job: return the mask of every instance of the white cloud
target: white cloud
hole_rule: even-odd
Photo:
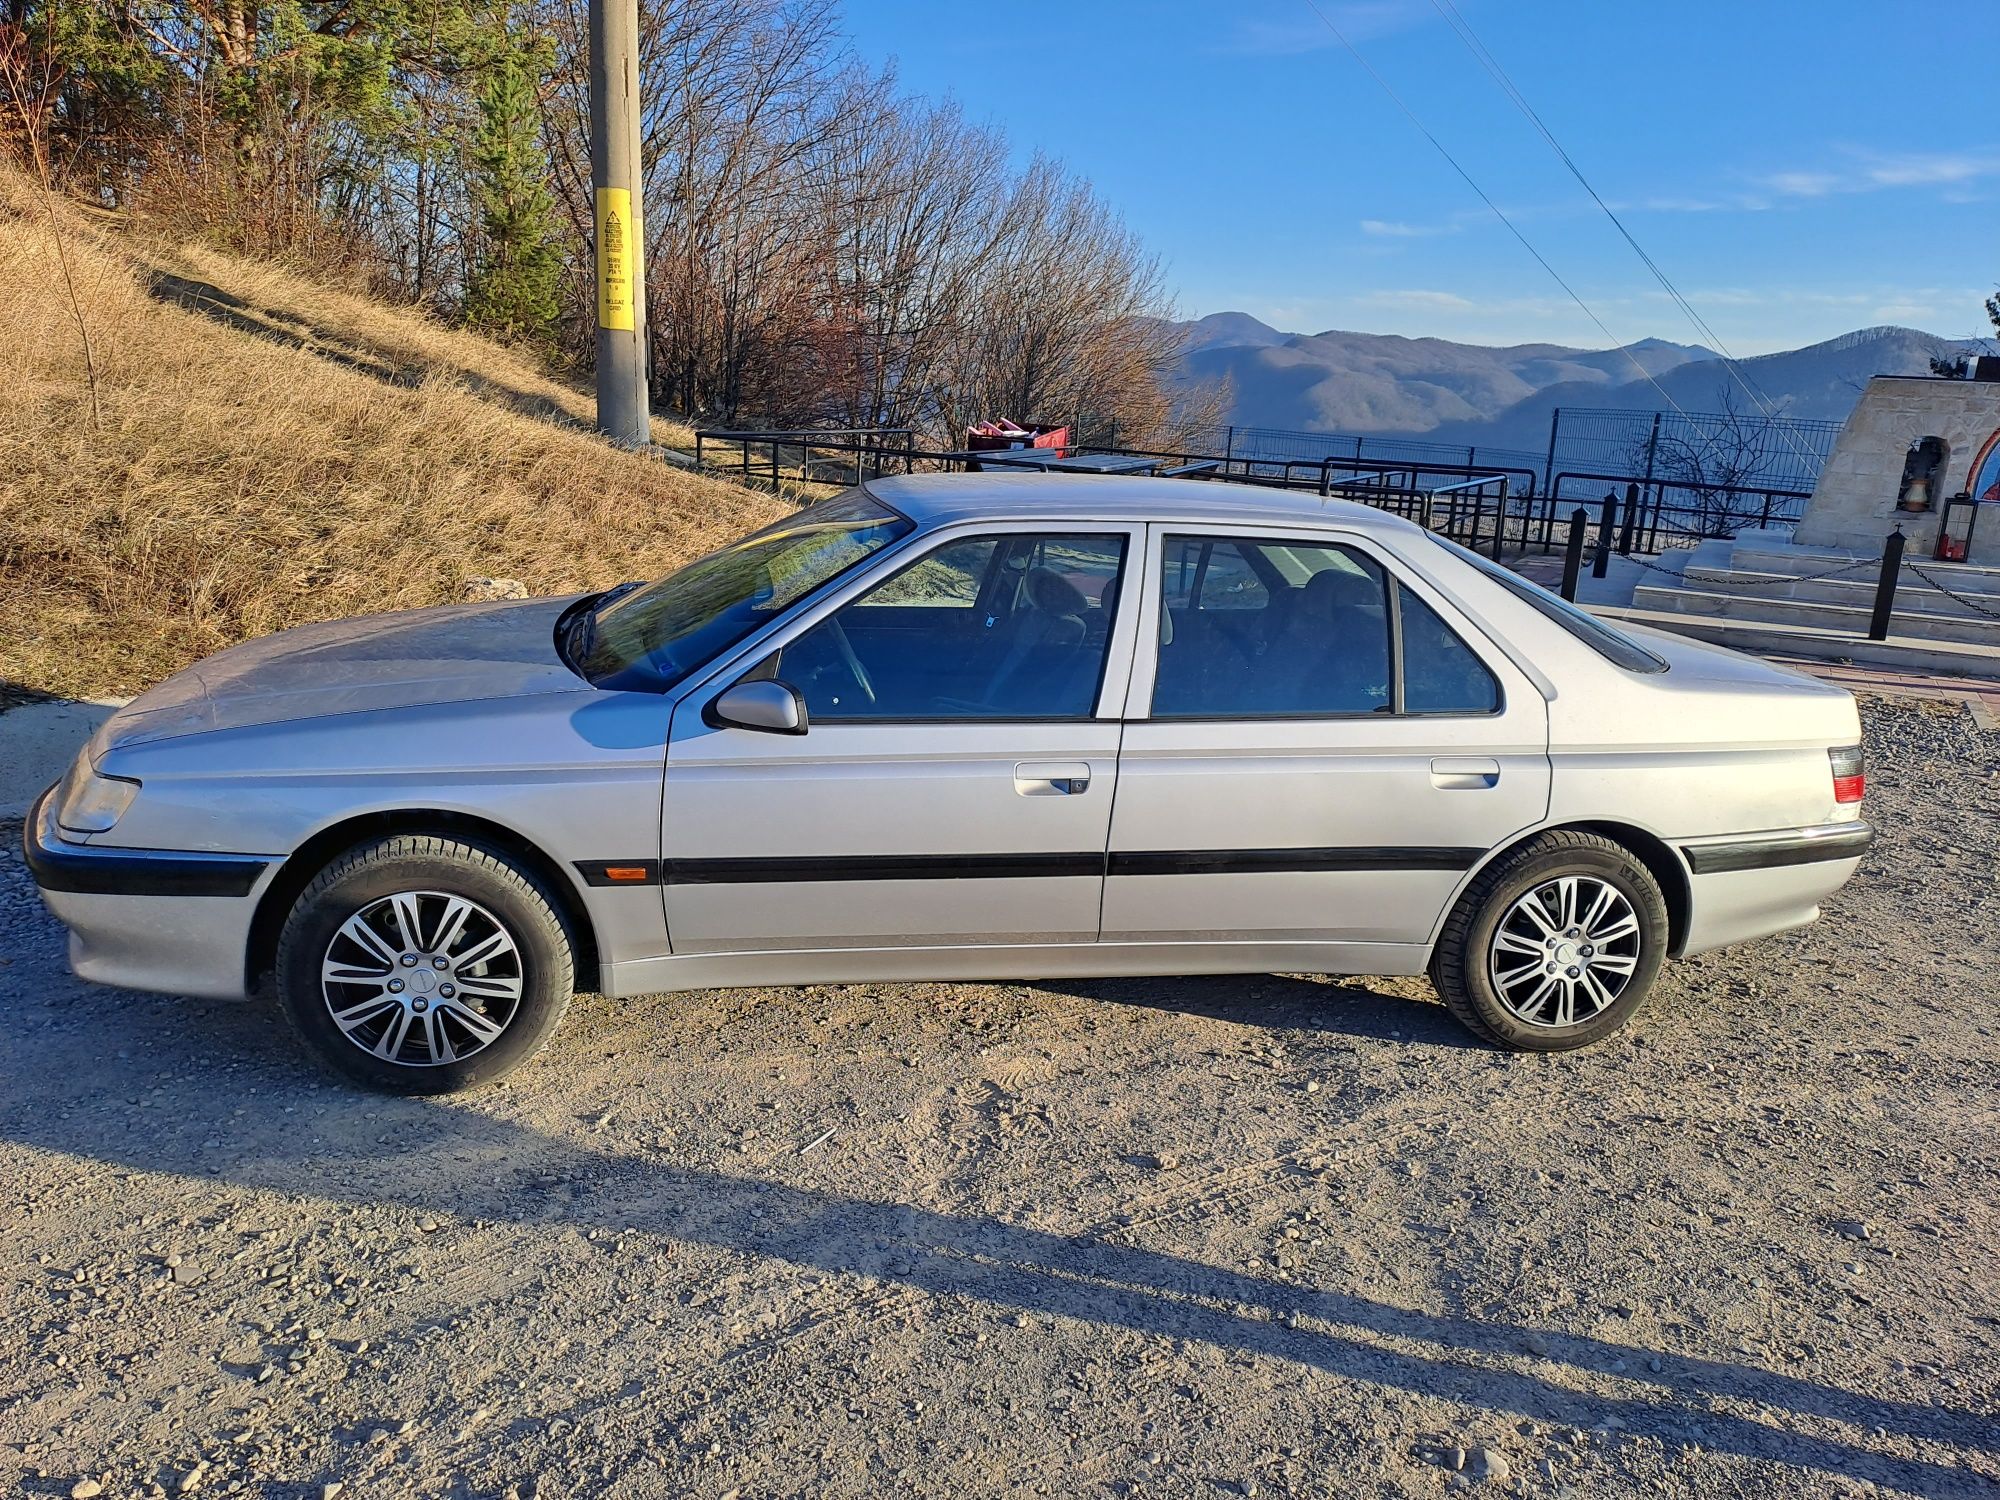
[[[1440,290],[1418,289],[1380,290],[1361,295],[1356,301],[1373,307],[1433,310],[1472,311],[1480,305],[1460,295]]]
[[[1787,197],[1819,197],[1831,193],[1841,186],[1841,179],[1832,173],[1813,171],[1787,171],[1767,175],[1761,180],[1763,185],[1771,191]]]
[[[1761,187],[1784,198],[1817,198],[1837,193],[1847,194],[1916,187],[1950,187],[1962,193],[1966,185],[2000,175],[2000,149],[1984,148],[1951,152],[1887,153],[1862,150],[1849,151],[1850,160],[1839,167],[1781,171],[1757,179]]]
[[[1395,238],[1423,238],[1458,233],[1462,225],[1456,222],[1436,225],[1413,224],[1401,221],[1387,221],[1376,219],[1362,219],[1359,226],[1363,234],[1376,237]]]

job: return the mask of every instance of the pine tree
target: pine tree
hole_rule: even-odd
[[[480,246],[467,288],[466,315],[469,323],[510,337],[542,342],[551,334],[559,308],[560,257],[556,246],[554,205],[548,186],[548,166],[542,142],[540,112],[532,79],[519,53],[511,50],[495,63],[479,99],[479,119],[470,154],[473,197],[480,216]]]

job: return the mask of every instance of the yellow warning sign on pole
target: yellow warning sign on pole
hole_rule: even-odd
[[[634,283],[634,249],[630,190],[622,188],[598,188],[596,192],[598,327],[629,332],[635,328]]]

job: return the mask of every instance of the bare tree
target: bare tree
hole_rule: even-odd
[[[1736,493],[1768,482],[1775,460],[1781,456],[1778,429],[1770,418],[1745,410],[1730,382],[1718,385],[1715,412],[1681,416],[1659,427],[1656,434],[1635,435],[1627,445],[1626,462],[1635,478],[1645,475],[1687,493],[1699,536],[1726,536],[1763,515],[1766,501],[1757,493]]]
[[[1049,160],[1037,158],[1008,195],[982,269],[977,300],[961,348],[956,376],[940,403],[942,415],[955,428],[978,416],[1004,415],[1020,421],[1063,418],[1085,410],[1116,414],[1136,427],[1164,422],[1171,410],[1160,372],[1177,352],[1182,335],[1162,315],[1168,308],[1159,267],[1113,212],[1087,186]]]

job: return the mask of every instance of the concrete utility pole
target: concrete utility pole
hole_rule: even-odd
[[[627,447],[638,447],[650,441],[646,377],[637,0],[590,0],[592,177],[594,187],[597,309],[596,364],[597,424],[601,432]]]

